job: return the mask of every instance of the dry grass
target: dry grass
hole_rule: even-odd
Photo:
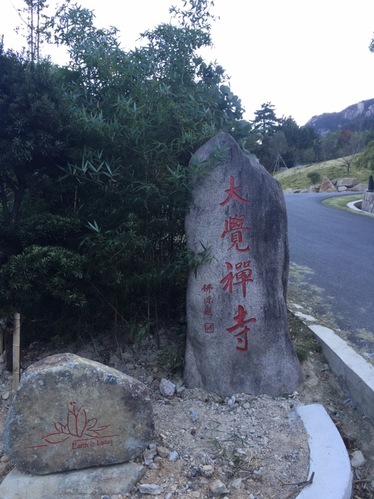
[[[367,182],[370,172],[366,169],[357,169],[354,164],[351,166],[349,175],[347,175],[347,168],[343,158],[341,158],[319,163],[315,163],[304,167],[296,167],[274,173],[274,177],[279,181],[283,189],[288,188],[298,189],[302,188],[306,188],[314,184],[308,176],[311,173],[318,173],[322,179],[326,175],[330,180],[347,177],[347,176],[356,178],[360,182]]]

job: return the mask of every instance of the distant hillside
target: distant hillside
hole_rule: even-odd
[[[374,99],[368,99],[352,105],[339,112],[331,113],[325,113],[321,115],[314,116],[308,121],[306,125],[312,126],[321,136],[334,131],[347,129],[356,130],[374,129]]]

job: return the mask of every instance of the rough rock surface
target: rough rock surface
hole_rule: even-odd
[[[320,187],[319,192],[321,193],[336,192],[337,190],[335,186],[330,179],[327,178],[329,177],[323,177]]]
[[[16,469],[12,470],[0,485],[0,495],[1,499],[23,499],[27,498],[48,499],[72,498],[77,499],[89,499],[100,498],[105,494],[115,495],[119,490],[123,493],[129,492],[136,483],[141,479],[147,469],[140,464],[134,463],[126,463],[112,466],[98,467],[61,473],[55,473],[47,475],[33,475],[28,473],[24,473]]]
[[[356,178],[350,177],[346,177],[344,178],[338,179],[336,182],[336,186],[337,188],[346,187],[347,189],[352,188],[356,185],[358,184],[358,182]]]
[[[288,334],[286,296],[288,261],[287,219],[283,192],[278,182],[256,161],[242,152],[238,145],[229,134],[221,133],[209,141],[196,152],[191,161],[207,171],[192,181],[192,203],[186,219],[187,246],[200,262],[196,270],[190,273],[187,294],[187,335],[185,365],[185,381],[189,388],[202,388],[225,397],[237,393],[279,395],[300,389],[302,382],[301,369]]]
[[[30,366],[22,376],[21,383],[9,411],[3,435],[5,452],[11,462],[21,470],[37,474],[45,474],[98,466],[127,462],[139,455],[152,440],[154,427],[152,407],[148,391],[143,383],[119,371],[96,362],[71,354],[61,354],[48,357]]]

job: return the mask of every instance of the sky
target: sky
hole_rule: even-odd
[[[225,70],[230,79],[231,90],[240,98],[245,111],[244,117],[250,120],[254,118],[254,112],[260,109],[262,104],[269,102],[274,106],[277,117],[292,117],[302,127],[312,116],[330,112],[338,112],[350,105],[374,97],[374,54],[369,51],[369,45],[374,35],[374,0],[214,0],[213,14],[219,18],[212,25],[213,48],[204,52],[204,58],[208,61],[217,61]],[[115,26],[120,32],[120,40],[124,49],[130,50],[139,44],[139,34],[159,24],[170,20],[169,6],[183,4],[180,0],[76,0],[79,4],[96,12],[96,27]],[[4,35],[5,49],[20,50],[25,43],[24,39],[13,31],[20,23],[16,8],[25,6],[23,0],[1,0],[0,25],[0,35]],[[51,52],[53,61],[63,63],[63,56]],[[52,6],[56,0],[50,0]]]

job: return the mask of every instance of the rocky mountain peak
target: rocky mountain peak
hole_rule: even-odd
[[[348,128],[358,130],[362,130],[374,127],[374,99],[368,99],[349,106],[340,112],[326,113],[314,116],[307,122],[306,126],[312,126],[321,136],[331,132],[341,129],[342,130]]]

